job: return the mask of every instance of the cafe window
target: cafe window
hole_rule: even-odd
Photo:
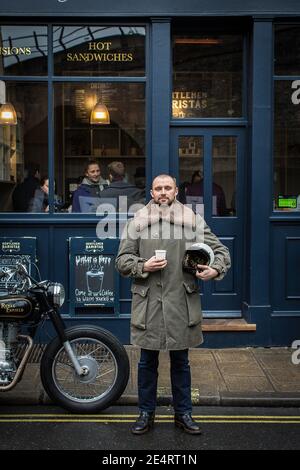
[[[212,195],[211,202],[211,215],[220,217],[236,215],[236,178],[237,156],[237,142],[235,136],[212,136],[212,184],[211,191]],[[204,151],[205,145],[203,136],[180,136],[178,148],[179,164],[179,190],[178,197],[179,201],[190,206],[194,211],[204,215],[204,192],[208,190],[204,187],[209,183],[205,180],[204,167]]]
[[[0,211],[31,212],[48,212],[48,206],[48,163],[48,120],[47,97],[47,83],[6,81],[0,80],[0,90],[1,102],[11,106],[5,110],[0,108]]]
[[[55,112],[55,155],[56,197],[60,205],[60,211],[67,212],[74,212],[95,213],[100,203],[107,202],[117,208],[119,195],[128,196],[128,206],[134,203],[143,203],[145,199],[145,87],[143,83],[101,83],[66,82],[55,84],[54,92]],[[100,105],[104,105],[109,115],[109,122],[91,122],[93,110]],[[89,169],[96,170],[98,175],[89,174]]]
[[[145,27],[128,26],[56,26],[53,31],[54,67],[54,75],[85,76],[141,76],[145,75]]]
[[[6,25],[0,27],[0,75],[11,75],[20,76],[29,75],[31,76],[47,74],[47,57],[48,53],[47,30],[47,26],[18,26]]]
[[[300,211],[300,76],[298,80],[275,80],[275,87],[274,126],[274,165],[273,169],[274,183],[273,209],[277,211]]]
[[[243,49],[243,36],[239,34],[192,33],[190,29],[184,32],[174,30],[173,37],[173,82],[172,105],[172,115],[174,119],[213,118],[234,118],[242,116]]]
[[[0,212],[84,212],[95,213],[98,197],[103,189],[113,189],[113,182],[122,187],[118,192],[123,196],[129,196],[127,204],[145,202],[145,160],[146,156],[145,135],[145,78],[146,72],[145,47],[146,27],[141,25],[53,26],[51,35],[53,56],[48,58],[48,26],[13,26],[0,26]],[[86,183],[96,186],[95,197],[88,197],[80,210],[73,203],[74,192]],[[98,181],[86,181],[87,169],[92,161],[93,170],[98,172]],[[53,121],[48,121],[49,107],[53,102]],[[53,138],[53,145],[48,142],[48,132]],[[49,169],[54,167],[54,180],[49,173]],[[115,77],[104,82],[102,77]],[[48,99],[52,94],[53,100],[48,105]],[[13,76],[22,76],[19,82]],[[48,160],[48,151],[54,162]],[[111,191],[107,196],[108,201],[112,196]],[[101,77],[96,83],[93,77]],[[53,71],[51,78],[48,71]]]
[[[275,77],[274,84],[274,133],[273,156],[273,210],[284,212],[300,212],[300,38],[300,24],[277,24],[274,28],[274,73]],[[286,76],[281,79],[282,75]]]
[[[275,26],[275,40],[274,49],[275,53],[274,64],[274,69],[275,75],[300,75],[300,24],[284,24]]]

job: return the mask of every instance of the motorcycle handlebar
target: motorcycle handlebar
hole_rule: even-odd
[[[16,273],[25,278],[26,277],[29,281],[29,287],[32,287],[32,285],[39,286],[39,283],[28,274],[27,269],[23,264],[19,263],[18,262],[14,268],[9,268],[4,271],[0,271],[0,280],[4,277],[8,277],[12,278],[15,273]]]
[[[17,264],[16,267],[12,268],[9,268],[4,271],[0,271],[0,279],[2,279],[4,277],[11,276],[18,272],[19,275],[23,275],[25,277],[29,277],[27,270],[22,264]]]

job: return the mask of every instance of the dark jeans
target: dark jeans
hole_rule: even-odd
[[[188,349],[180,350],[169,351],[171,366],[171,378],[173,402],[175,413],[182,414],[186,412],[192,412],[191,393],[191,377],[188,356]],[[158,362],[159,351],[151,350],[141,349],[141,355],[138,367],[138,383],[139,405],[140,410],[150,412],[155,411],[157,394]]]

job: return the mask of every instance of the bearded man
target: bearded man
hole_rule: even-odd
[[[189,348],[199,346],[203,341],[201,326],[202,316],[198,284],[197,279],[208,281],[214,279],[219,280],[223,278],[230,266],[230,258],[228,250],[211,231],[202,217],[177,201],[178,188],[175,181],[171,176],[162,174],[153,179],[151,194],[152,200],[127,223],[123,233],[116,262],[116,266],[121,275],[132,278],[131,344],[141,347],[141,355],[138,367],[138,390],[140,415],[132,427],[132,434],[144,434],[154,425],[157,392],[158,360],[160,350],[168,350],[170,355],[172,392],[176,426],[191,434],[200,434],[201,430],[198,424],[192,419],[191,376],[188,355]],[[200,264],[195,274],[183,270],[183,261],[187,248],[195,242],[208,244],[214,254],[214,263],[210,266]],[[155,250],[166,250],[166,259],[156,259]]]

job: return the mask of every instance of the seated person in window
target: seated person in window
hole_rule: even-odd
[[[48,212],[49,210],[49,204],[48,200],[49,194],[49,181],[48,177],[42,177],[40,182],[40,186],[35,190],[33,198],[30,200],[29,207],[29,212]]]
[[[101,199],[107,199],[103,202],[111,204],[119,211],[123,211],[123,200],[121,206],[119,206],[120,201],[119,198],[121,196],[127,196],[127,212],[131,205],[139,203],[144,204],[144,197],[143,190],[136,187],[135,185],[125,181],[125,167],[123,163],[118,161],[114,161],[108,165],[108,171],[110,183],[109,187],[105,188],[101,193]]]
[[[25,170],[25,175],[24,181],[18,184],[15,188],[12,194],[13,209],[17,212],[28,212],[30,203],[34,195],[35,191],[40,185],[40,169],[39,165],[32,163],[28,163]]]
[[[28,211],[37,213],[44,212],[49,212],[49,180],[47,176],[43,176],[40,181],[40,186],[36,189],[33,197],[30,202]],[[61,199],[58,195],[54,194],[54,210],[59,212],[64,205]],[[55,187],[55,181],[54,184]]]
[[[72,212],[96,212],[97,206],[99,203],[100,193],[108,186],[109,182],[101,177],[101,170],[99,164],[96,160],[89,160],[85,168],[85,175],[80,185],[73,195],[72,204]]]
[[[196,202],[197,198],[199,198],[199,204],[203,204],[203,176],[201,171],[195,171],[192,176],[191,184],[186,185],[185,190],[185,199],[184,203],[190,204]],[[213,215],[222,216],[226,216],[227,214],[226,201],[224,192],[221,186],[213,182]]]

